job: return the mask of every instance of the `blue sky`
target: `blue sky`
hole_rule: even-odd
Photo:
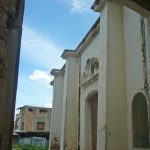
[[[60,58],[60,56],[64,49],[75,49],[79,43],[99,16],[99,14],[92,11],[90,8],[94,0],[26,0],[23,29],[21,49],[20,63],[19,72],[18,86],[16,104],[16,108],[25,105],[48,106],[52,106],[52,96],[53,90],[49,83],[54,78],[50,76],[49,73],[53,68],[61,68],[65,61]]]

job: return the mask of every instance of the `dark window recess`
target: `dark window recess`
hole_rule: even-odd
[[[40,113],[44,113],[44,114],[48,112],[46,109],[40,109]]]
[[[36,108],[28,108],[28,111],[31,112],[36,112]]]
[[[22,122],[21,127],[22,131],[24,128],[24,122]]]
[[[37,122],[37,130],[45,130],[45,122]]]
[[[145,96],[141,93],[137,93],[139,94],[136,94],[133,100],[132,107],[132,124],[133,140],[133,146],[136,148],[150,148],[149,141],[149,134],[148,117],[148,107],[147,102]]]
[[[87,107],[86,112],[86,119],[87,117],[86,122],[87,120],[86,125],[87,125],[86,130],[86,141],[88,141],[87,143],[87,147],[91,147],[91,150],[96,150],[97,144],[97,124],[98,108],[98,93],[96,93],[98,92],[94,93],[90,96],[88,97],[86,107]]]
[[[28,111],[31,112],[34,110],[32,108],[28,108]]]
[[[94,65],[91,65],[91,72],[93,76],[94,73]]]

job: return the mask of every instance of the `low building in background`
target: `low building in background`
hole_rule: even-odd
[[[45,146],[47,143],[49,139],[50,126],[51,114],[52,108],[41,107],[31,106],[26,105],[17,109],[21,111],[17,114],[16,115],[16,119],[14,127],[14,137],[18,140],[12,143],[17,143],[23,145],[29,144]],[[42,142],[37,142],[38,144],[34,143],[36,142],[30,142],[34,140],[32,139],[37,139],[37,138]],[[16,137],[17,135],[17,139]],[[41,143],[43,144],[40,144]]]
[[[20,132],[49,132],[50,128],[51,109],[51,108],[42,107],[28,106],[27,105],[19,108],[18,108],[20,111],[20,113],[16,115],[15,127],[15,131]]]

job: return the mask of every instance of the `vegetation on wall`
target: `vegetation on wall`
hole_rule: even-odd
[[[16,145],[14,146],[13,146],[12,150],[48,150],[48,146],[42,147],[31,145]]]

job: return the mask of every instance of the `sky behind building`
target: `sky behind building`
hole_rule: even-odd
[[[75,49],[80,42],[99,16],[99,14],[92,11],[90,8],[94,0],[26,0],[24,19],[22,39],[21,52],[19,72],[18,87],[17,93],[16,108],[25,105],[48,106],[52,106],[52,98],[53,90],[49,83],[54,78],[50,76],[51,69],[55,68],[60,69],[65,62],[60,57],[64,49]]]

